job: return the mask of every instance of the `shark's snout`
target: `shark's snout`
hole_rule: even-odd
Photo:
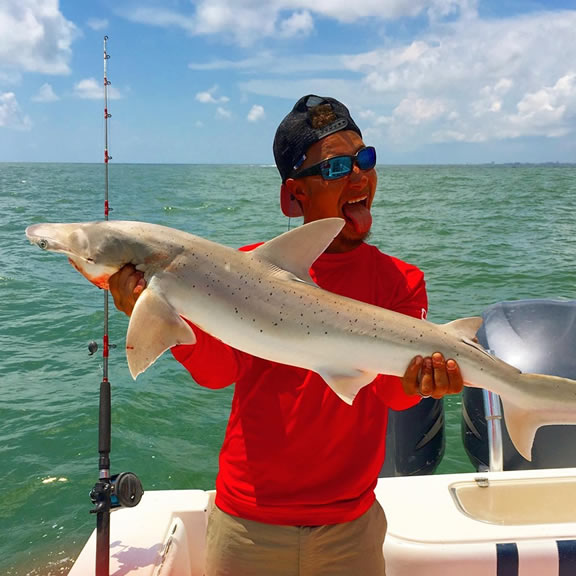
[[[51,243],[49,237],[45,234],[42,233],[42,225],[40,224],[38,225],[33,225],[26,228],[25,233],[30,243],[34,244],[44,250],[49,250]]]
[[[75,229],[75,225],[42,223],[33,225],[26,228],[25,233],[30,242],[35,245],[44,250],[57,252],[70,253],[71,248],[69,240],[70,232]]]

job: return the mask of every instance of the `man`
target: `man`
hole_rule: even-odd
[[[346,575],[381,576],[386,574],[382,549],[386,528],[386,518],[373,493],[384,458],[388,408],[403,409],[415,405],[421,396],[441,397],[461,390],[463,381],[457,364],[435,353],[432,358],[415,357],[408,367],[403,379],[381,375],[360,391],[351,407],[342,402],[316,373],[260,359],[231,348],[193,326],[197,339],[196,345],[175,347],[172,354],[186,367],[199,385],[217,389],[235,383],[231,413],[220,457],[220,466],[216,484],[216,505],[210,517],[207,535],[206,576],[331,576]],[[377,184],[375,149],[365,146],[360,131],[344,105],[333,99],[311,95],[301,98],[279,126],[274,141],[275,162],[282,178],[281,205],[286,216],[303,216],[305,223],[328,217],[343,217],[347,224],[310,270],[315,281],[327,290],[420,318],[426,315],[427,301],[423,273],[415,267],[386,255],[364,242],[372,226],[371,207]],[[127,266],[109,281],[117,307],[129,314],[145,285],[139,273]]]

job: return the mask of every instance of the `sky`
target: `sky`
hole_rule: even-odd
[[[277,125],[301,96],[311,93],[335,97],[346,104],[362,131],[365,144],[377,146],[379,164],[434,164],[502,162],[576,162],[576,0],[292,0],[0,0],[0,162],[102,162],[104,142],[103,36],[108,36],[109,149],[115,163],[228,163],[273,164],[272,143]]]

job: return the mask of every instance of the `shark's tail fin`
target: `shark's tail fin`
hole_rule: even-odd
[[[501,397],[506,425],[511,440],[518,452],[527,460],[531,460],[532,447],[536,432],[541,426],[547,425],[570,424],[576,425],[576,381],[556,376],[537,374],[517,374],[518,386],[526,390],[534,390],[529,396],[533,401],[531,406],[523,405],[507,397]],[[554,410],[547,406],[547,399],[555,399]],[[541,400],[540,404],[534,405],[534,398],[538,403],[538,396]]]

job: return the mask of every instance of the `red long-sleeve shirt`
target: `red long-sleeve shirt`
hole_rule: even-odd
[[[188,370],[197,383],[208,388],[220,388],[235,383],[231,413],[220,457],[216,488],[216,505],[229,514],[266,523],[292,525],[320,525],[350,521],[364,513],[374,501],[374,488],[384,460],[388,408],[404,409],[417,404],[419,397],[404,395],[399,377],[380,376],[359,392],[352,406],[345,404],[315,372],[267,361],[235,350],[194,327],[198,342],[192,346],[179,346],[172,349],[174,355]],[[323,254],[312,266],[311,275],[321,287],[336,293],[419,318],[426,317],[427,299],[423,274],[416,267],[381,253],[376,247],[363,244],[355,250],[339,254]]]

